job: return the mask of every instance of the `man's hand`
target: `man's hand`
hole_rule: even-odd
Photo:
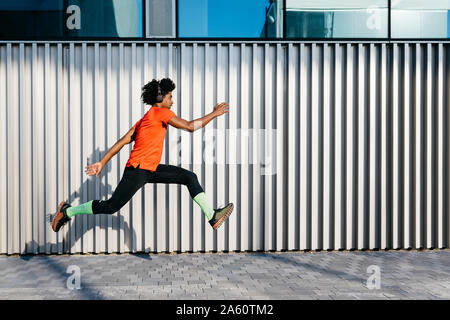
[[[89,165],[85,167],[85,173],[90,176],[96,175],[97,176],[99,175],[102,170],[104,166],[103,166],[102,162],[96,162],[95,164]]]
[[[215,112],[217,116],[223,115],[224,113],[228,112],[229,107],[228,103],[224,102],[223,103],[217,104],[214,108],[214,112]]]

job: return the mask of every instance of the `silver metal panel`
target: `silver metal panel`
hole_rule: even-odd
[[[446,107],[449,106],[445,104],[444,95],[444,85],[445,81],[444,74],[445,59],[443,45],[439,43],[438,47],[437,60],[438,58],[437,83],[436,85],[437,89],[437,119],[436,117],[437,125],[437,151],[436,155],[437,159],[437,192],[436,211],[438,216],[437,245],[440,249],[446,247],[446,233],[445,222],[448,217],[445,203],[446,199],[445,193],[446,183],[446,147],[445,143],[446,139]]]
[[[345,101],[344,99],[345,95],[345,83],[343,82],[345,71],[345,61],[343,61],[343,55],[345,52],[345,47],[339,44],[335,44],[334,67],[334,116],[334,142],[332,138],[331,143],[334,143],[334,200],[334,224],[335,228],[334,233],[335,236],[333,249],[337,250],[345,247],[345,213],[346,211],[344,206],[345,202],[345,174],[344,176],[345,160]]]
[[[401,248],[401,209],[401,198],[402,200],[401,189],[402,185],[401,180],[401,152],[400,148],[401,144],[400,135],[401,121],[400,117],[401,113],[401,106],[399,102],[400,96],[400,69],[399,45],[395,44],[393,46],[393,74],[392,83],[393,87],[392,92],[392,173],[392,196],[393,206],[392,211],[393,215],[392,232],[392,245],[395,250]]]
[[[241,226],[240,244],[240,250],[243,251],[251,250],[251,231],[250,216],[249,214],[251,202],[250,194],[251,190],[250,183],[250,167],[249,163],[250,157],[249,124],[251,120],[249,104],[251,98],[250,93],[250,80],[251,56],[250,47],[243,44],[240,45],[241,63],[241,67],[240,80],[241,86],[240,90],[241,94],[241,99],[239,105],[239,109],[241,113],[241,133],[240,138],[241,142],[240,146],[241,155],[240,159],[241,163],[241,175],[240,179],[241,193],[241,203],[239,204],[240,210],[237,212]]]
[[[169,184],[169,215],[170,243],[169,248],[171,252],[175,251],[179,251],[179,239],[180,239],[178,230],[179,222],[177,215],[179,211],[178,208],[178,190],[180,186],[173,184]],[[169,164],[177,166],[178,165],[177,161],[178,157],[177,143],[178,131],[169,131],[167,135],[168,147],[169,159],[168,165]],[[176,66],[177,53],[172,44],[168,44],[168,76],[172,79],[177,79]],[[152,194],[152,189],[147,189],[144,200],[145,202]],[[174,104],[177,106],[178,96],[176,93],[173,97]],[[144,74],[143,83],[149,79],[148,73]],[[149,228],[149,233],[145,237],[151,237],[151,233]],[[144,63],[146,63],[146,57],[144,54]],[[148,215],[144,215],[145,220]],[[148,43],[147,46],[148,51]]]
[[[214,129],[216,126],[216,120],[214,120],[208,125],[210,126],[203,129],[205,134],[204,141],[205,139],[205,148],[204,152],[205,156],[204,160],[205,174],[205,185],[203,186],[211,204],[215,205],[216,198],[215,194],[216,192],[214,174],[214,168],[215,162],[212,156],[214,153]],[[215,64],[214,46],[210,46],[206,43],[205,48],[205,90],[204,111],[206,112],[208,106],[213,106],[215,101],[214,98],[214,93],[212,90],[208,90],[209,86],[208,84],[214,83],[215,78],[213,69]],[[210,228],[208,223],[205,232],[205,251],[209,251],[216,250],[217,237],[217,233]],[[243,212],[247,213],[248,210],[243,210],[241,216],[242,218]],[[246,232],[246,237],[244,238],[248,239],[248,232]],[[244,177],[244,174],[242,177],[248,179],[248,175]],[[244,184],[241,180],[241,185],[245,185]],[[244,230],[248,231],[248,228]],[[247,214],[245,216],[247,219]]]
[[[262,170],[268,169],[272,163],[267,155],[271,156],[272,146],[272,138],[271,131],[274,127],[275,111],[273,99],[274,93],[274,84],[273,77],[276,73],[275,67],[276,65],[275,51],[275,47],[265,43],[264,50],[264,107],[262,113],[264,116],[264,123],[262,124],[265,131],[261,136],[261,153],[262,157],[261,162],[263,166]],[[273,183],[273,175],[264,175],[264,200],[263,204],[264,218],[263,224],[264,236],[264,250],[275,250],[275,234],[274,225],[275,212],[273,204],[275,203],[273,195],[274,190]],[[230,184],[230,191],[235,189]],[[232,176],[231,171],[230,173],[230,179]],[[230,223],[235,220],[229,220]]]
[[[216,153],[216,167],[217,177],[216,181],[217,191],[216,195],[217,199],[216,207],[224,207],[226,204],[227,192],[226,188],[227,184],[226,169],[226,154],[225,149],[226,143],[225,138],[228,119],[227,120],[228,115],[226,113],[220,117],[215,119],[217,126],[216,143],[215,147]],[[227,73],[227,51],[228,47],[217,44],[217,51],[216,74],[217,78],[216,82],[217,88],[217,99],[216,103],[220,103],[227,100],[226,93]],[[228,220],[222,227],[216,230],[217,236],[217,251],[223,251],[227,248]],[[254,190],[254,197],[259,197],[260,193],[259,190]],[[254,48],[253,53],[254,70],[256,61],[255,56],[255,50]],[[253,82],[255,84],[255,78]]]
[[[191,107],[190,97],[192,88],[191,87],[191,78],[190,78],[192,66],[192,51],[185,45],[181,45],[181,83],[186,85],[186,90],[182,89],[181,98],[179,104],[176,108],[179,109],[179,116],[185,119],[191,119],[190,109]],[[186,186],[180,186],[181,190],[181,222],[180,220],[182,234],[181,241],[181,252],[191,251],[190,241],[191,237],[191,213],[190,215],[191,200]],[[191,133],[184,131],[180,131],[181,146],[181,167],[187,170],[190,170],[190,143]],[[158,214],[157,219],[158,221],[157,232],[161,232],[164,227],[163,222],[161,218],[164,213],[162,206],[158,207]],[[158,196],[162,191],[163,185],[158,184]],[[164,251],[160,244],[158,245],[158,251]],[[162,198],[158,198],[158,203],[162,202]],[[162,240],[158,237],[158,243]]]
[[[300,123],[299,127],[300,133],[300,139],[299,143],[294,143],[295,146],[299,146],[300,177],[299,194],[299,214],[300,250],[310,249],[310,230],[309,230],[311,222],[310,215],[310,200],[309,167],[309,162],[308,157],[309,153],[308,146],[309,130],[310,128],[308,114],[309,116],[308,99],[309,95],[308,92],[309,84],[308,74],[309,63],[306,45],[300,44],[300,76],[299,87],[300,98],[299,96],[300,103],[299,108],[296,108],[300,115]],[[293,136],[291,132],[288,137],[288,148],[290,150],[291,140]],[[289,185],[287,189],[289,193],[293,192],[290,185]],[[289,119],[295,119],[294,115],[288,114]],[[288,208],[289,216],[294,215],[294,212],[291,213],[290,208]],[[289,85],[292,80],[288,80]],[[289,154],[289,158],[293,155]],[[290,175],[288,172],[288,176],[290,179]],[[289,232],[293,232],[293,230],[289,230]],[[291,124],[294,125],[295,121]]]
[[[426,247],[431,248],[435,247],[435,238],[436,234],[435,223],[435,187],[434,170],[435,166],[434,147],[435,143],[434,138],[435,123],[434,122],[434,112],[435,104],[433,91],[435,87],[434,84],[434,57],[432,45],[429,43],[427,46],[426,85],[427,83],[426,92],[426,188],[426,209],[425,213],[426,217]]]
[[[284,89],[285,85],[285,65],[286,61],[285,56],[286,48],[281,47],[281,44],[276,44],[276,100],[275,110],[276,124],[275,128],[279,130],[276,139],[276,190],[274,190],[276,202],[276,250],[286,249],[285,237],[286,231],[285,227],[287,207],[286,206],[286,193],[287,189],[285,185],[285,171],[286,173],[285,158],[286,142],[282,133],[284,132],[286,125],[286,107]],[[242,185],[240,190],[243,190]]]
[[[367,181],[365,173],[366,173],[366,168],[368,163],[365,152],[367,144],[366,129],[366,114],[367,112],[365,99],[367,95],[366,84],[367,86],[366,73],[365,46],[359,43],[358,48],[358,96],[357,121],[358,125],[356,131],[358,132],[357,145],[358,160],[357,167],[357,200],[358,198],[357,207],[357,239],[358,249],[362,249],[368,246],[365,240],[367,236],[366,227],[367,222],[366,197]]]
[[[355,170],[356,164],[355,160],[357,149],[356,151],[355,137],[356,133],[355,122],[356,115],[354,106],[355,102],[354,79],[354,71],[357,65],[354,59],[354,49],[351,44],[347,44],[346,49],[346,79],[345,83],[346,89],[346,249],[356,249],[355,216],[355,210],[356,212],[354,197],[356,191],[355,180]]]
[[[130,113],[127,96],[129,93],[129,89],[127,85],[127,80],[129,81],[127,74],[131,68],[127,67],[127,61],[126,56],[129,46],[125,46],[124,44],[119,44],[119,76],[120,90],[118,91],[119,111],[119,135],[122,136],[126,133],[130,126]],[[131,204],[129,202],[123,206],[121,210],[118,211],[119,223],[119,252],[126,252],[128,249],[129,238],[125,238],[129,233],[129,208]],[[119,156],[119,168],[124,168],[128,157],[130,153],[130,146],[124,146],[120,155]],[[160,239],[160,236],[163,231],[161,228],[157,228],[157,234],[158,240],[157,245],[161,246],[162,239]],[[124,108],[121,106],[128,106],[128,108]],[[161,247],[156,247],[158,251]]]
[[[331,92],[331,82],[332,78],[331,69],[331,46],[326,43],[323,47],[323,112],[323,192],[323,240],[322,249],[333,249],[332,241],[333,239],[333,223],[331,195],[334,189],[333,186],[331,165],[332,161],[332,137],[331,133],[332,127]]]
[[[415,248],[424,248],[423,225],[423,214],[424,206],[423,201],[424,197],[423,193],[424,187],[424,181],[422,173],[422,169],[424,168],[423,158],[424,150],[423,145],[424,135],[423,125],[424,119],[422,93],[423,93],[422,80],[422,69],[423,58],[421,45],[416,43],[415,48],[416,59],[415,66],[415,100],[415,141],[414,145],[415,151],[415,179],[414,183],[415,189],[415,230],[414,234],[415,240]]]
[[[368,222],[369,227],[364,229],[370,233],[366,237],[369,242],[369,249],[375,249],[380,247],[379,242],[379,226],[377,222],[377,216],[379,216],[377,209],[377,194],[379,185],[377,180],[378,174],[377,175],[378,170],[377,165],[379,157],[378,147],[377,120],[378,120],[379,108],[376,102],[376,95],[379,90],[376,79],[378,79],[376,71],[378,66],[377,61],[377,49],[374,44],[370,44],[369,61],[369,74],[370,78],[368,79],[369,103],[368,111],[369,123],[369,132],[368,145],[369,153],[367,162],[369,166],[368,181],[369,187],[368,204],[367,208],[368,212]]]
[[[116,90],[118,81],[117,74],[113,67],[114,54],[112,45],[108,44],[106,48],[106,65],[104,71],[106,75],[105,84],[106,120],[106,130],[110,134],[106,135],[106,140],[104,145],[99,146],[100,151],[99,155],[103,155],[108,148],[108,146],[112,146],[119,138],[117,123],[118,123],[118,108],[117,95],[113,94]],[[118,174],[119,170],[118,157],[112,158],[106,167],[106,175],[104,193],[101,200],[105,200],[112,195],[112,190],[110,190],[109,186],[116,186],[120,180],[119,181]],[[116,252],[118,247],[117,242],[118,237],[117,216],[108,215],[107,220],[107,230],[106,235],[108,240],[107,243],[107,252],[109,253]]]
[[[297,211],[296,202],[297,197],[296,188],[296,149],[297,145],[296,140],[296,123],[297,115],[296,94],[298,86],[296,86],[296,77],[298,66],[296,63],[298,60],[298,49],[289,43],[288,48],[288,99],[287,103],[288,107],[288,119],[287,123],[288,129],[287,141],[288,147],[287,155],[288,161],[287,182],[288,190],[288,208],[287,212],[288,218],[288,250],[298,249],[296,238],[298,231],[296,220]],[[303,70],[303,65],[301,67]]]
[[[404,126],[403,135],[404,139],[403,152],[403,161],[404,165],[403,176],[404,195],[403,199],[404,215],[404,248],[412,248],[412,229],[413,223],[412,219],[413,215],[412,205],[413,193],[412,172],[413,159],[414,159],[411,146],[412,146],[412,141],[411,137],[413,136],[411,98],[411,66],[411,52],[409,44],[404,44],[404,50],[403,93],[403,110],[404,114],[403,118],[404,120],[403,124]]]
[[[319,49],[316,44],[312,44],[311,53],[312,66],[311,85],[311,165],[311,249],[314,250],[320,249],[319,237],[321,232],[320,227],[321,222],[320,217],[322,213],[320,210],[321,201],[320,178],[320,142],[321,137],[320,126],[320,110],[321,106],[319,100],[319,81],[321,80],[319,77]]]
[[[385,44],[381,44],[381,77],[380,81],[381,99],[380,103],[381,111],[381,156],[381,172],[380,176],[381,192],[380,196],[381,202],[380,206],[381,220],[381,249],[385,249],[389,247],[388,232],[388,211],[390,210],[388,202],[388,164],[389,166],[388,157],[388,110],[387,79],[387,70],[388,72],[387,63],[387,56],[388,52]]]
[[[8,141],[7,130],[7,86],[8,86],[6,70],[6,46],[0,46],[0,57],[1,61],[0,66],[0,101],[2,108],[0,108],[0,182],[0,247],[1,253],[7,253],[8,237],[8,232],[15,232],[12,230],[8,229],[7,220],[7,216],[8,208],[7,203],[8,197],[7,193],[8,187],[7,164],[7,145]]]
[[[201,75],[202,69],[199,63],[199,59],[201,47],[199,48],[196,43],[193,46],[193,54],[192,73],[193,79],[192,84],[193,88],[192,90],[193,94],[192,98],[193,106],[202,106],[201,98],[202,96],[201,90],[202,86],[201,79]],[[197,175],[199,181],[202,181],[201,169],[202,145],[202,130],[197,130],[192,134],[193,148],[192,159],[193,157],[193,170]],[[204,251],[202,244],[204,227],[202,229],[202,220],[204,222],[204,218],[201,210],[199,206],[195,205],[193,208],[193,248],[202,248]],[[202,109],[193,107],[192,119],[202,118],[203,114]]]
[[[449,43],[365,43],[299,42],[253,43],[163,42],[154,44],[134,42],[113,43],[93,42],[0,42],[0,254],[45,253],[224,251],[427,248],[447,248],[449,244],[448,189],[448,137]],[[99,177],[86,177],[84,166],[99,160],[149,108],[140,101],[140,88],[151,79],[170,76],[176,83],[174,113],[189,120],[201,117],[222,101],[230,102],[230,112],[191,134],[169,127],[161,163],[176,165],[195,172],[208,198],[214,207],[234,202],[236,211],[218,231],[212,231],[202,211],[191,199],[186,186],[158,184],[145,186],[115,215],[78,216],[56,235],[51,230],[47,214],[54,213],[60,201],[67,200],[73,205],[94,199],[108,199],[121,179],[132,145],[127,145],[110,162]],[[271,159],[276,165],[268,173],[266,162],[271,150],[276,150]]]

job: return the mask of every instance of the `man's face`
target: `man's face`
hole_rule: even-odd
[[[173,104],[172,96],[172,92],[170,92],[166,94],[162,102],[162,104],[165,108],[166,107],[170,108]]]

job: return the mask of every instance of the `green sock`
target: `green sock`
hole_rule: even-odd
[[[92,204],[93,200],[79,205],[78,206],[70,207],[66,210],[66,213],[69,218],[71,218],[76,215],[83,214],[93,214],[92,208]]]
[[[208,220],[208,221],[211,220],[214,214],[214,209],[212,208],[207,200],[206,196],[204,192],[200,192],[202,193],[198,193],[193,199],[200,207],[204,213]]]

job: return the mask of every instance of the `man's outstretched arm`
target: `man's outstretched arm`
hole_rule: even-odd
[[[108,161],[122,149],[125,144],[129,144],[132,141],[131,138],[133,134],[135,129],[131,128],[125,135],[112,146],[99,162],[86,166],[85,171],[86,174],[90,176],[94,175],[98,176],[102,170],[104,166],[108,163]]]
[[[224,113],[228,112],[229,107],[228,103],[223,103],[217,104],[212,112],[208,114],[201,118],[196,119],[191,121],[188,121],[182,118],[175,116],[170,119],[168,123],[174,127],[188,131],[193,132],[198,129],[202,128],[207,125],[210,121],[219,116],[224,114]]]

